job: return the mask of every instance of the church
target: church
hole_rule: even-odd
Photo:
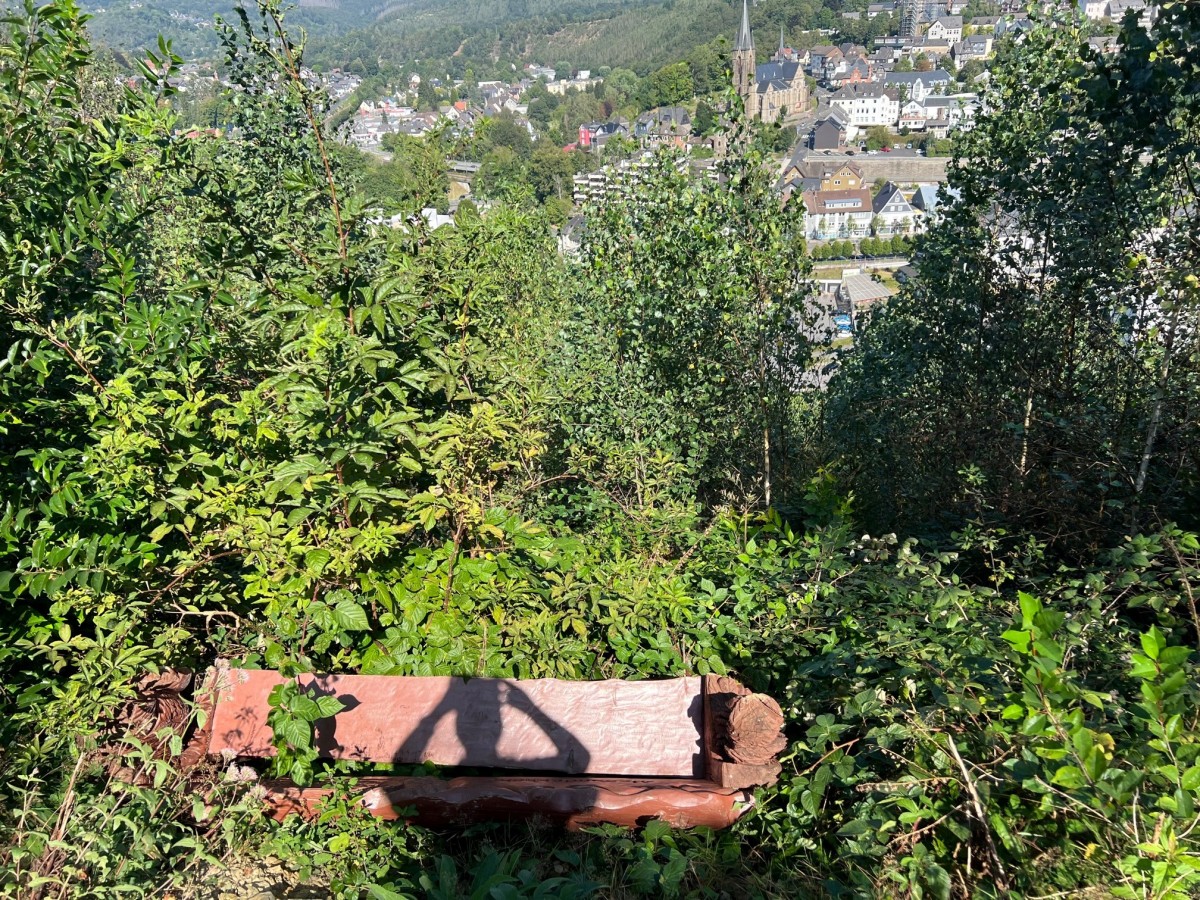
[[[734,86],[744,102],[747,115],[769,123],[786,120],[803,112],[808,100],[808,88],[804,73],[798,61],[788,58],[782,32],[779,51],[771,61],[760,65],[756,64],[753,38],[749,23],[748,0],[743,0],[743,17],[735,38],[732,59]]]

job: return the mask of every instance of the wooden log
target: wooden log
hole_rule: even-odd
[[[759,765],[744,765],[715,759],[712,764],[712,781],[723,788],[732,789],[743,789],[774,784],[778,779],[781,772],[781,763],[774,761]]]
[[[576,829],[607,823],[633,828],[656,818],[678,828],[702,826],[714,828],[727,827],[754,804],[748,791],[720,787],[707,781],[688,779],[657,779],[538,777],[461,777],[446,780],[427,776],[406,777],[370,777],[359,779],[356,790],[362,791],[362,802],[374,815],[386,819],[402,819],[435,826],[454,826],[492,820],[538,818]],[[332,793],[330,788],[298,788],[286,780],[263,782],[274,816],[280,820],[294,812],[310,818],[318,814],[322,801]]]
[[[143,769],[136,771],[126,767],[125,761],[130,748],[122,738],[135,740],[147,746],[155,759],[164,760],[170,757],[170,738],[173,733],[182,739],[187,729],[190,709],[182,694],[192,683],[192,674],[185,671],[166,669],[160,672],[143,674],[134,685],[135,697],[123,705],[117,716],[118,727],[111,730],[110,737],[117,737],[118,741],[106,742],[99,748],[99,756],[110,774],[122,781],[149,784],[150,774]]]
[[[728,730],[726,736],[726,754],[732,762],[750,765],[762,765],[772,762],[776,756],[786,748],[787,740],[783,733],[784,717],[778,704],[768,695],[756,693],[740,696],[734,702],[728,716]]]
[[[705,766],[707,779],[725,788],[745,788],[776,783],[782,767],[774,758],[788,745],[782,730],[784,722],[781,710],[771,697],[755,693],[728,676],[707,675],[703,681],[705,720]]]

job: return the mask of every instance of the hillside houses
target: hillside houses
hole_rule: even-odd
[[[857,127],[850,124],[848,116],[839,106],[818,111],[818,120],[809,136],[809,146],[815,150],[841,150],[857,137]]]
[[[994,40],[989,34],[968,36],[953,45],[951,49],[951,56],[956,65],[960,67],[967,62],[974,60],[984,60],[992,54]]]
[[[667,145],[681,147],[685,145],[692,130],[691,118],[686,108],[678,106],[658,108],[642,115],[635,121],[633,133],[643,146],[651,148]]]
[[[1079,0],[1079,8],[1087,18],[1096,21],[1108,19],[1119,23],[1130,10],[1137,15],[1139,23],[1144,29],[1153,26],[1157,13],[1155,3],[1144,0]]]
[[[939,194],[936,189],[906,193],[892,182],[886,182],[873,198],[871,188],[865,183],[863,170],[853,163],[809,160],[794,157],[784,168],[779,187],[786,202],[804,202],[804,232],[807,239],[817,241],[856,239],[914,234],[925,229],[928,216],[925,209],[935,210]]]
[[[886,88],[879,84],[845,86],[833,94],[817,111],[815,124],[808,134],[807,146],[814,150],[840,150],[855,144],[864,129],[880,126],[912,132],[930,132],[942,137],[953,127],[969,127],[978,107],[978,96],[972,93],[947,95],[928,92],[921,78],[903,80],[895,87]],[[919,73],[897,73],[914,75]]]

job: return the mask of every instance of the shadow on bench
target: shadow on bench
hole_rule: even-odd
[[[314,744],[321,758],[383,764],[423,764],[514,770],[520,773],[444,778],[432,776],[371,776],[357,779],[364,805],[377,816],[438,825],[538,816],[575,828],[604,823],[634,826],[656,818],[678,827],[729,825],[753,804],[752,787],[775,783],[781,768],[775,757],[784,748],[783,717],[775,701],[723,676],[686,677],[657,681],[574,682],[551,679],[519,680],[484,678],[337,675],[301,675],[297,682],[311,697],[334,696],[343,711],[315,723]],[[182,760],[186,768],[208,755],[260,760],[275,754],[268,718],[270,691],[286,679],[274,671],[210,668],[196,696],[208,714],[205,727],[192,738]],[[277,819],[294,812],[310,816],[332,788],[301,788],[286,779],[262,782]]]

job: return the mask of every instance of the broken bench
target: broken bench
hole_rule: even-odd
[[[334,716],[315,722],[314,746],[321,758],[398,765],[434,764],[488,770],[487,774],[458,775],[364,776],[356,780],[364,805],[376,816],[438,825],[537,816],[575,828],[607,822],[631,827],[657,818],[677,827],[727,827],[753,804],[752,787],[774,783],[781,769],[776,757],[786,744],[781,709],[769,696],[753,693],[731,678],[713,675],[652,681],[575,682],[562,680],[352,675],[300,675],[299,686],[311,696],[334,696],[343,708]],[[210,669],[197,691],[197,700],[208,712],[204,727],[191,739],[182,764],[194,765],[204,756],[260,760],[275,754],[268,696],[285,678],[273,671],[218,667]],[[312,814],[331,787],[300,787],[287,780],[262,781],[275,815]]]

